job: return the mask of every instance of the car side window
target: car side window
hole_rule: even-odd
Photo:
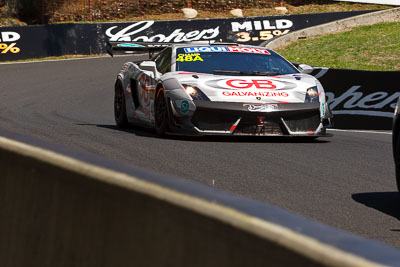
[[[156,65],[157,69],[160,73],[164,73],[172,71],[171,70],[171,62],[172,48],[168,48],[165,50],[157,56],[156,61]]]

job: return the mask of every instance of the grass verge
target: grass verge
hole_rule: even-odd
[[[368,26],[357,27],[347,31],[335,34],[325,35],[297,41],[286,46],[275,50],[289,60],[293,62],[303,63],[316,66],[320,66],[343,69],[356,69],[380,71],[400,71],[400,22],[394,23],[385,23]]]

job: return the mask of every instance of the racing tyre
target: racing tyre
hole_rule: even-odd
[[[400,193],[400,139],[398,136],[395,149],[395,167],[396,181],[398,190]]]
[[[117,81],[116,85],[115,86],[114,107],[114,114],[115,120],[117,127],[121,128],[125,128],[128,126],[128,122],[126,113],[126,109],[124,92],[123,87],[120,81]]]
[[[169,117],[168,112],[168,108],[166,96],[164,88],[160,87],[157,91],[154,105],[155,109],[155,130],[158,136],[164,136],[166,132],[168,129],[168,123]]]

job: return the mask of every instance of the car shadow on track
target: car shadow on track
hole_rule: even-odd
[[[388,215],[400,220],[400,192],[369,192],[367,193],[357,193],[352,195],[353,200],[362,204],[368,207],[373,208]],[[392,229],[392,231],[400,231],[400,229]]]
[[[292,138],[294,137],[270,136],[181,136],[177,135],[175,136],[171,135],[165,138],[173,140],[187,141],[206,142],[225,142],[230,143],[228,142],[235,143],[323,143],[330,142],[326,140],[302,137]]]
[[[75,125],[82,126],[91,126],[108,129],[117,131],[127,133],[133,134],[137,136],[150,137],[157,137],[153,130],[138,126],[130,126],[126,128],[119,128],[115,125],[99,124],[92,124],[78,123]]]
[[[223,142],[246,143],[324,143],[331,142],[327,139],[319,139],[304,137],[293,137],[271,136],[194,136],[172,135],[167,135],[161,138],[172,140],[195,142]],[[138,126],[130,126],[126,128],[119,128],[115,125],[101,124],[76,124],[83,126],[95,126],[101,128],[109,129],[133,134],[139,136],[156,138],[160,138],[156,135],[154,130],[149,128]]]

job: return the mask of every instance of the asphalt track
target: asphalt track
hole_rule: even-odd
[[[158,139],[152,131],[138,128],[119,130],[114,126],[113,109],[113,86],[115,77],[123,62],[128,61],[130,57],[118,57],[48,62],[13,64],[0,64],[0,131],[6,131],[34,137],[52,143],[60,144],[76,150],[89,152],[138,167],[182,177],[272,204],[334,227],[344,230],[400,248],[400,195],[396,190],[393,159],[391,153],[391,135],[383,132],[370,133],[333,131],[334,137],[308,142],[282,138],[176,138]]]

